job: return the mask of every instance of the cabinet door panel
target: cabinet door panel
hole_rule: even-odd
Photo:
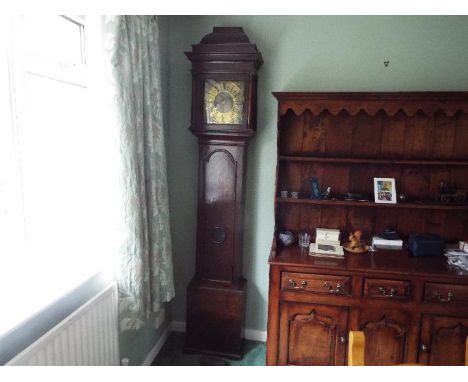
[[[468,318],[464,318],[437,316],[428,315],[423,317],[421,333],[421,341],[418,362],[423,364],[432,365],[464,365],[465,359],[465,348],[466,338],[468,334]]]
[[[322,305],[286,303],[281,306],[280,340],[279,365],[344,365],[346,349],[347,328],[348,308]]]
[[[363,309],[359,314],[359,330],[363,331],[366,337],[365,358],[365,365],[392,365],[409,362],[407,358],[409,341],[411,330],[411,316],[408,312],[404,311],[389,309],[384,310],[380,309]]]

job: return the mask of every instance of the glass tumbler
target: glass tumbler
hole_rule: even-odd
[[[304,232],[300,232],[302,233],[299,233],[298,238],[299,246],[302,247],[309,247],[310,243],[310,234]]]

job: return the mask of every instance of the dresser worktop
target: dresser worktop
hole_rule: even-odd
[[[358,254],[352,254],[346,253],[343,259],[319,257],[310,256],[307,249],[302,249],[296,245],[289,247],[278,247],[276,253],[276,257],[271,256],[269,260],[269,264],[308,267],[319,269],[336,271],[382,273],[388,275],[390,274],[429,277],[442,277],[459,278],[468,280],[468,272],[456,267],[448,265],[445,256],[435,257],[414,257],[406,250],[381,250],[372,253]]]

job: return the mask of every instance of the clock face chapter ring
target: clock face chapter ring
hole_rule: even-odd
[[[208,124],[227,125],[239,125],[243,123],[244,99],[244,81],[240,80],[220,80],[206,79],[204,82],[204,102],[203,106],[204,112],[204,123]]]

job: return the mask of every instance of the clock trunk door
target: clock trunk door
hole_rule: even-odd
[[[202,145],[203,160],[200,161],[201,165],[200,187],[202,188],[199,200],[199,207],[197,269],[197,275],[204,281],[215,281],[232,284],[236,281],[239,266],[236,254],[239,249],[239,244],[236,238],[236,220],[241,216],[238,210],[237,199],[241,193],[238,189],[237,179],[239,168],[242,164],[242,156],[238,159],[239,148],[235,146],[230,147],[213,145]]]

